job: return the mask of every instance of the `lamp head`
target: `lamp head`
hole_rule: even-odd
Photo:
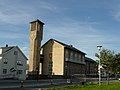
[[[98,50],[100,51],[102,47],[103,46],[97,46]]]

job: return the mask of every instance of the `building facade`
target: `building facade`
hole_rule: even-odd
[[[85,71],[87,76],[96,76],[97,74],[98,69],[97,71],[97,65],[96,61],[93,60],[93,59],[86,57],[85,58],[86,66],[84,67],[86,67]]]
[[[43,57],[44,55],[43,59],[42,72],[43,75],[66,75],[70,76],[68,75],[81,74],[85,74],[85,53],[75,48],[71,45],[68,45],[53,39],[51,39],[45,43],[42,47],[43,51]]]
[[[6,79],[10,78],[14,79],[25,80],[26,78],[27,61],[28,60],[27,58],[19,48],[20,47],[16,46],[9,47],[7,44],[6,47],[1,47],[0,50],[0,79]]]

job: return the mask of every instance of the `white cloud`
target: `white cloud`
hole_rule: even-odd
[[[23,24],[27,23],[31,20],[38,18],[39,16],[43,16],[44,13],[50,11],[54,11],[52,12],[56,11],[57,7],[54,5],[47,2],[43,1],[36,0],[36,2],[31,0],[23,1],[17,0],[19,1],[13,1],[9,2],[9,0],[4,0],[6,1],[2,1],[0,4],[1,8],[0,6],[0,22],[3,22],[16,25],[17,23],[17,25],[19,24]]]

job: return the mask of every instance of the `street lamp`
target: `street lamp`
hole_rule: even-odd
[[[100,54],[99,56],[99,64],[98,68],[99,76],[99,85],[101,85],[101,65],[100,61],[101,59]],[[99,50],[99,55],[102,47],[102,46],[97,46],[98,50]]]

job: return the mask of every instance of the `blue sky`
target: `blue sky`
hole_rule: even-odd
[[[42,43],[43,45],[48,39],[53,38],[67,44],[70,44],[82,51],[83,51],[88,55],[86,56],[96,59],[95,56],[96,51],[98,53],[97,47],[95,46],[100,45],[101,45],[105,48],[112,50],[113,50],[117,53],[120,52],[120,39],[119,41],[120,35],[120,0],[0,0],[0,46],[2,47],[6,45],[4,44],[12,45],[16,45],[20,47],[28,58],[29,58],[29,43],[30,45],[29,39],[30,27],[29,22],[36,19],[39,19],[45,23],[44,28],[44,35]]]

